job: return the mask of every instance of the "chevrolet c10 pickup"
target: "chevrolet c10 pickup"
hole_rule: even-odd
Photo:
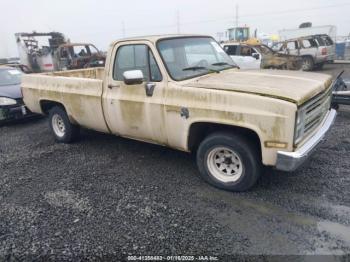
[[[27,75],[22,77],[22,90],[26,106],[33,112],[49,116],[49,124],[55,139],[59,142],[70,143],[78,137],[80,127],[165,146],[195,154],[200,176],[206,181],[219,188],[234,191],[245,191],[255,185],[265,165],[284,171],[294,171],[306,161],[314,150],[318,146],[335,119],[336,112],[331,106],[333,81],[330,75],[295,71],[265,70],[239,70],[232,60],[212,37],[196,35],[164,35],[124,39],[113,42],[110,47],[104,68],[97,68]]]

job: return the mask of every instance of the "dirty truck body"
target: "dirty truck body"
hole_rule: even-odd
[[[220,188],[237,191],[246,190],[254,185],[260,175],[262,166],[272,166],[285,171],[293,171],[303,163],[319,143],[335,119],[335,111],[330,109],[331,99],[331,77],[327,75],[290,71],[266,70],[238,70],[232,61],[218,44],[211,37],[201,36],[155,36],[122,40],[112,43],[107,58],[105,68],[95,68],[24,76],[22,86],[25,102],[31,111],[43,114],[49,114],[51,128],[56,139],[61,142],[69,142],[75,139],[79,126],[107,133],[166,146],[188,152],[196,152],[198,168],[202,177],[208,182]]]

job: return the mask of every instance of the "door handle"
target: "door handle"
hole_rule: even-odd
[[[149,97],[153,96],[154,89],[156,85],[155,83],[146,83],[145,87],[146,93],[147,96]]]
[[[108,84],[108,88],[111,89],[113,89],[115,87],[120,87],[120,85],[116,85]]]

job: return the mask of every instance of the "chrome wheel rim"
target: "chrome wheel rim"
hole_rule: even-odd
[[[52,126],[55,133],[58,137],[63,137],[65,134],[65,130],[66,130],[64,122],[61,116],[57,114],[55,114],[52,118]]]
[[[302,64],[302,69],[305,70],[310,70],[308,69],[312,66],[311,65],[310,61],[306,60],[304,60]]]
[[[231,182],[235,182],[240,179],[243,173],[243,165],[242,161],[240,157],[237,153],[230,149],[226,147],[219,147],[211,150],[207,157],[207,165],[210,173],[218,180],[226,183]]]

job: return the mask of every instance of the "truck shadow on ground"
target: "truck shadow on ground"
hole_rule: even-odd
[[[347,131],[350,127],[350,111],[348,107],[341,107],[338,113],[338,117],[334,126],[320,147],[313,155],[309,161],[296,171],[291,173],[281,172],[269,167],[265,167],[257,184],[248,194],[256,195],[261,194],[280,194],[286,196],[292,192],[300,194],[311,195],[317,197],[321,191],[324,196],[337,199],[336,192],[342,188],[346,191],[346,185],[340,181],[347,175],[348,165],[346,160],[342,160],[342,156],[345,151],[349,150],[350,138]],[[108,155],[108,148],[120,148],[114,153],[118,154],[119,150],[126,152],[131,152],[134,159],[143,159],[149,165],[167,166],[167,172],[171,172],[175,178],[179,180],[183,179],[193,185],[195,183],[199,186],[211,187],[200,179],[195,160],[195,155],[182,152],[160,146],[109,135],[103,134],[88,130],[83,130],[81,139],[79,143],[87,143],[93,145],[99,145],[105,148]],[[181,173],[177,172],[181,165]],[[144,165],[140,167],[148,170]]]
[[[23,125],[27,125],[30,123],[35,123],[45,118],[43,116],[37,115],[38,116],[34,116],[23,119],[19,119],[15,120],[7,121],[0,122],[0,128],[3,127],[20,127]]]
[[[90,145],[94,145],[105,148],[105,153],[108,154],[108,149],[119,148],[119,149],[114,156],[118,155],[120,150],[130,152],[132,152],[134,160],[143,159],[150,165],[157,163],[158,165],[166,166],[170,169],[172,168],[175,173],[179,166],[186,167],[185,173],[177,174],[179,179],[184,178],[184,176],[189,176],[193,178],[198,182],[199,174],[196,163],[196,158],[195,153],[189,153],[183,152],[162,146],[115,136],[90,130],[82,129],[80,139],[76,143],[82,144],[87,143]],[[270,167],[264,167],[262,170],[262,174],[256,186],[251,190],[265,190],[268,188],[275,187],[277,188],[283,185],[287,186],[289,182],[286,178],[304,175],[297,171],[292,173],[280,172]],[[113,154],[109,156],[113,157]]]

